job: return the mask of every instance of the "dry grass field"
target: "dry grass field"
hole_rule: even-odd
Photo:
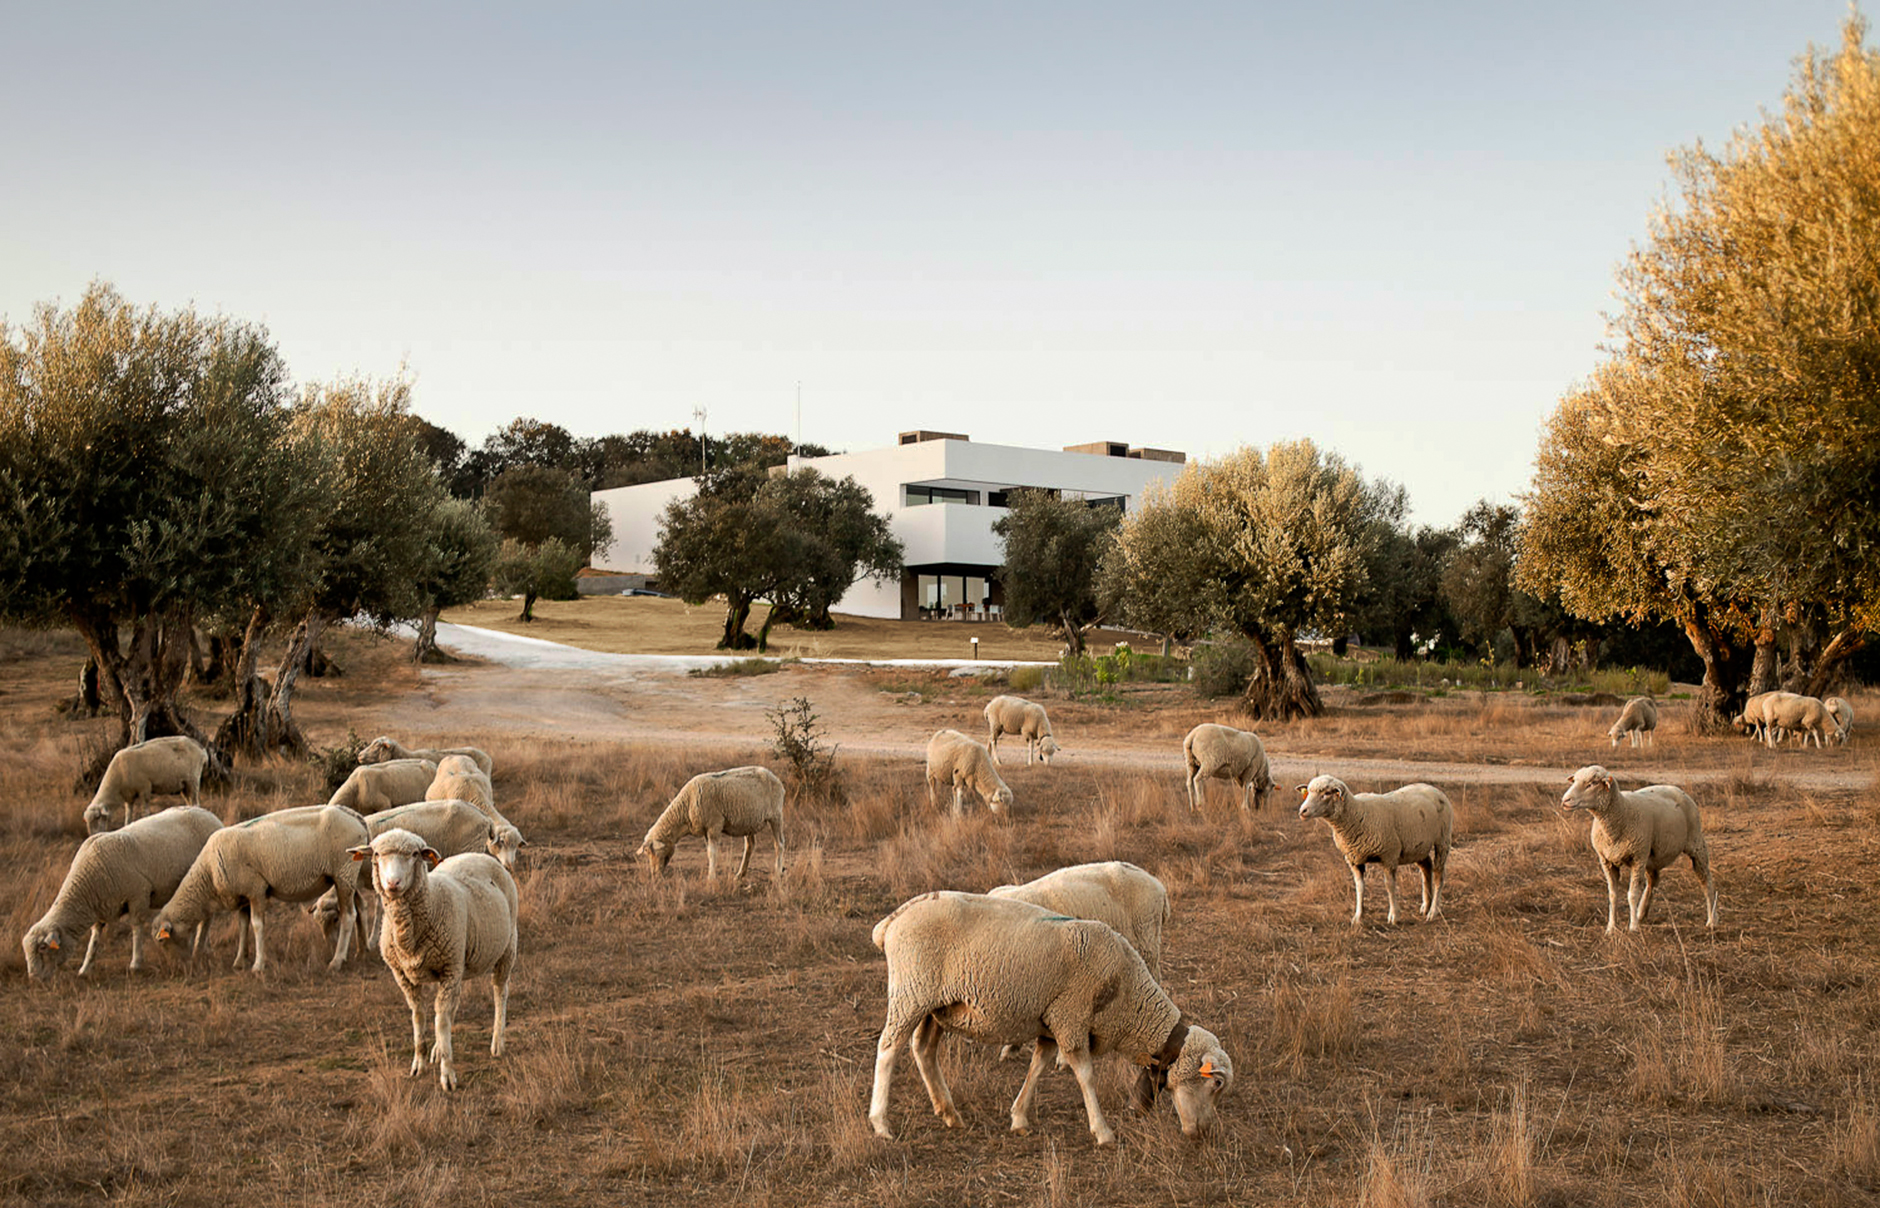
[[[268,975],[231,971],[232,921],[196,968],[166,956],[132,976],[121,924],[90,976],[29,985],[16,938],[46,909],[82,834],[73,770],[104,727],[55,714],[80,652],[67,636],[0,632],[0,912],[9,928],[0,977],[0,1203],[443,1205],[707,1203],[873,1205],[1860,1205],[1880,1197],[1880,923],[1875,922],[1876,750],[1865,737],[1830,752],[1750,752],[1743,743],[1664,732],[1658,754],[1611,751],[1589,711],[1460,697],[1407,711],[1349,709],[1272,730],[1280,765],[1335,765],[1338,754],[1534,767],[1529,783],[1446,782],[1459,822],[1442,920],[1383,926],[1382,911],[1350,927],[1350,882],[1322,824],[1299,822],[1282,791],[1268,811],[1243,819],[1217,787],[1203,816],[1189,814],[1178,774],[1128,763],[1216,711],[1170,689],[1105,704],[1051,701],[1060,737],[1105,755],[1007,771],[1019,807],[1011,824],[929,810],[915,759],[843,753],[844,801],[791,799],[789,872],[775,880],[761,847],[748,885],[705,884],[702,844],[682,845],[669,877],[652,880],[630,855],[657,809],[696,771],[767,757],[759,741],[713,745],[483,731],[442,698],[503,683],[500,667],[421,682],[392,645],[340,635],[344,679],[308,683],[301,709],[317,743],[413,722],[416,736],[476,740],[495,755],[498,802],[532,839],[521,879],[522,943],[505,1057],[489,1058],[487,991],[467,986],[456,1029],[460,1091],[411,1077],[404,1002],[374,956],[332,975],[313,923],[274,906]],[[899,1141],[875,1140],[864,1119],[886,979],[868,930],[906,896],[932,888],[982,889],[1081,860],[1132,859],[1164,879],[1174,900],[1164,970],[1174,1000],[1233,1053],[1238,1078],[1210,1140],[1182,1139],[1169,1107],[1133,1118],[1113,1069],[1104,1103],[1122,1143],[1098,1152],[1068,1073],[1047,1078],[1029,1137],[1005,1131],[1023,1067],[950,1039],[945,1059],[966,1127],[947,1131],[930,1113],[910,1061],[897,1072],[892,1113]],[[1598,759],[1620,771],[1656,760],[1696,772],[1722,900],[1720,926],[1708,932],[1688,865],[1666,873],[1653,923],[1640,935],[1604,935],[1605,894],[1580,820],[1557,816],[1558,770]],[[807,669],[761,679],[762,691],[882,704],[910,733],[948,723],[972,732],[984,686]],[[248,766],[208,805],[230,820],[320,797],[307,765]]]

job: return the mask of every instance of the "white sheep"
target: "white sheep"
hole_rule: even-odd
[[[93,797],[82,814],[89,834],[108,829],[113,811],[122,806],[125,824],[131,821],[136,803],[148,804],[158,795],[181,795],[191,805],[200,805],[200,781],[209,756],[200,743],[184,735],[150,739],[115,752]]]
[[[709,879],[716,878],[715,839],[720,835],[744,838],[744,853],[735,878],[742,881],[748,869],[757,834],[768,828],[772,836],[777,876],[784,872],[784,786],[775,774],[760,766],[744,766],[695,776],[687,782],[651,826],[635,854],[646,858],[650,868],[663,874],[681,836],[701,835],[706,839]]]
[[[1454,810],[1445,794],[1428,783],[1413,783],[1383,794],[1353,793],[1340,779],[1321,774],[1298,788],[1302,796],[1300,818],[1321,818],[1329,824],[1336,845],[1351,870],[1356,898],[1352,925],[1360,924],[1363,906],[1363,875],[1366,864],[1379,863],[1385,871],[1389,924],[1397,923],[1396,871],[1402,863],[1416,863],[1422,876],[1422,916],[1432,920],[1440,914],[1440,897],[1447,857],[1452,847]]]
[[[1241,810],[1263,808],[1273,784],[1268,761],[1262,742],[1254,733],[1215,723],[1204,723],[1194,727],[1182,741],[1187,770],[1186,785],[1191,809],[1200,810],[1205,796],[1205,780],[1215,778],[1233,781],[1241,791]]]
[[[1778,690],[1760,693],[1747,698],[1743,712],[1734,720],[1738,730],[1757,738],[1772,746],[1780,739],[1779,730],[1773,718],[1776,703],[1779,699],[1795,695]]]
[[[1835,740],[1838,744],[1844,744],[1848,741],[1854,719],[1854,712],[1850,702],[1841,697],[1830,697],[1824,699],[1823,703],[1835,720],[1837,728]]]
[[[423,800],[437,773],[437,765],[429,760],[401,759],[357,766],[330,798],[328,804],[350,808],[363,814]]]
[[[459,800],[431,800],[396,807],[367,816],[364,820],[371,838],[398,827],[415,833],[444,858],[467,852],[482,851],[499,859],[512,874],[515,866],[515,845],[507,841],[515,828],[493,822],[488,813],[474,802]],[[336,938],[339,922],[337,890],[328,889],[310,909],[330,943]],[[357,902],[367,902],[372,891],[368,881],[357,884]],[[370,929],[364,932],[369,944],[377,941]]]
[[[269,901],[304,902],[316,899],[328,888],[336,889],[341,932],[329,968],[340,969],[350,953],[355,923],[354,901],[357,866],[347,851],[369,839],[363,817],[350,809],[329,804],[281,810],[214,831],[153,926],[153,937],[164,943],[222,911],[242,911],[248,919],[246,928],[239,925],[235,967],[243,965],[248,930],[252,929],[255,949],[253,970],[265,971],[264,918]]]
[[[1690,795],[1672,785],[1654,785],[1631,791],[1617,790],[1613,777],[1602,766],[1590,765],[1577,770],[1561,800],[1563,810],[1586,809],[1593,817],[1590,839],[1605,876],[1609,893],[1608,933],[1615,931],[1619,870],[1631,869],[1627,896],[1630,912],[1629,930],[1636,931],[1646,919],[1661,869],[1687,855],[1706,892],[1707,926],[1716,926],[1717,902],[1700,815]]]
[[[461,800],[473,802],[483,807],[494,807],[494,795],[492,781],[469,756],[448,755],[438,762],[435,776],[422,797],[426,800]]]
[[[937,1045],[945,1030],[988,1044],[1036,1044],[1027,1077],[1011,1109],[1011,1130],[1027,1133],[1035,1087],[1054,1052],[1079,1080],[1090,1130],[1099,1146],[1114,1144],[1115,1136],[1098,1106],[1092,1057],[1113,1051],[1150,1070],[1150,1084],[1166,1079],[1185,1135],[1200,1135],[1215,1121],[1215,1102],[1232,1085],[1233,1065],[1212,1032],[1187,1024],[1130,943],[1104,922],[1075,919],[1011,898],[940,891],[922,895],[903,904],[873,929],[872,940],[888,957],[887,1015],[879,1037],[869,1119],[878,1136],[893,1138],[888,1122],[889,1090],[899,1049],[907,1043],[937,1113],[950,1128],[962,1124],[937,1059]]]
[[[78,975],[89,974],[103,930],[120,916],[128,916],[131,932],[131,971],[142,971],[144,930],[153,913],[170,900],[209,836],[222,826],[214,814],[197,806],[178,806],[144,817],[115,831],[91,835],[80,844],[51,907],[25,934],[22,941],[29,976],[46,980],[68,956],[68,947],[89,930],[89,941]]]
[[[372,764],[395,760],[417,758],[440,764],[445,756],[464,755],[474,760],[484,775],[493,775],[493,762],[489,754],[482,749],[466,746],[439,749],[409,748],[389,736],[381,735],[364,747],[358,757],[358,764]]]
[[[425,1068],[420,988],[427,981],[438,982],[434,1003],[434,1044],[429,1057],[438,1063],[440,1086],[448,1092],[458,1086],[453,1054],[454,1017],[465,977],[490,975],[494,1012],[490,1052],[493,1057],[503,1054],[508,986],[518,955],[518,892],[513,878],[493,856],[471,852],[443,858],[417,834],[394,827],[349,852],[354,861],[372,860],[372,878],[385,902],[378,950],[404,995],[411,1013],[414,1053],[410,1074],[417,1075]]]
[[[1055,739],[1049,719],[1043,706],[1015,695],[1001,695],[990,701],[984,709],[989,735],[989,749],[994,763],[1000,763],[998,755],[998,739],[1005,734],[1018,735],[1025,740],[1027,748],[1027,766],[1031,766],[1034,755],[1047,766],[1052,756],[1063,750]]]
[[[1811,736],[1818,748],[1825,745],[1826,736],[1832,731],[1838,733],[1838,721],[1822,701],[1814,697],[1783,692],[1765,705],[1765,713],[1777,741],[1788,735],[1797,735],[1805,748]]]
[[[954,814],[959,814],[963,807],[963,788],[970,787],[979,794],[989,810],[996,815],[1008,814],[1013,800],[1012,792],[996,771],[986,747],[955,730],[945,729],[935,733],[929,742],[926,753],[926,780],[930,806],[937,805],[935,790],[938,785],[951,785]]]
[[[1619,716],[1609,730],[1610,745],[1615,747],[1623,735],[1634,749],[1651,743],[1658,720],[1657,704],[1649,697],[1641,696],[1632,698],[1625,703]]]

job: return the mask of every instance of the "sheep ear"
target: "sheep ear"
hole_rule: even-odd
[[[441,857],[436,850],[426,845],[421,851],[420,855],[426,862],[429,867],[434,868],[440,863]]]
[[[43,945],[47,950],[56,951],[60,950],[60,944],[56,935],[43,940]]]
[[[369,845],[348,848],[348,854],[353,862],[362,862],[368,858],[372,850]]]
[[[518,840],[517,848],[528,846],[530,842],[525,838]]]
[[[171,938],[171,927],[167,924],[160,926],[154,937],[159,940],[167,940]]]
[[[1308,795],[1309,791],[1309,784],[1300,784],[1295,787],[1302,798]]]
[[[1610,774],[1602,778],[1601,782],[1606,788],[1611,789],[1615,787],[1615,780]]]

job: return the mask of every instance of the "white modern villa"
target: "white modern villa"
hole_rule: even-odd
[[[929,431],[902,432],[896,446],[820,457],[790,457],[787,469],[811,468],[833,479],[852,477],[869,491],[904,546],[905,571],[900,582],[860,581],[841,599],[836,611],[871,617],[991,620],[1002,613],[1002,592],[992,576],[1002,562],[1000,539],[991,532],[993,523],[1006,514],[1005,493],[1018,488],[1044,489],[1096,503],[1117,503],[1133,511],[1150,482],[1171,482],[1186,459],[1182,453],[1105,441],[1067,447],[1059,451],[972,442],[966,435]],[[666,504],[694,493],[694,480],[683,478],[594,492],[610,511],[615,541],[593,559],[596,570],[654,577],[653,551]]]

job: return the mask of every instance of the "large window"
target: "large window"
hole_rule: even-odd
[[[935,503],[960,503],[978,505],[981,501],[980,491],[946,487],[907,485],[904,489],[904,502],[907,507]]]
[[[923,616],[957,616],[963,613],[984,616],[991,602],[989,581],[981,576],[919,574],[917,578],[917,602]]]

